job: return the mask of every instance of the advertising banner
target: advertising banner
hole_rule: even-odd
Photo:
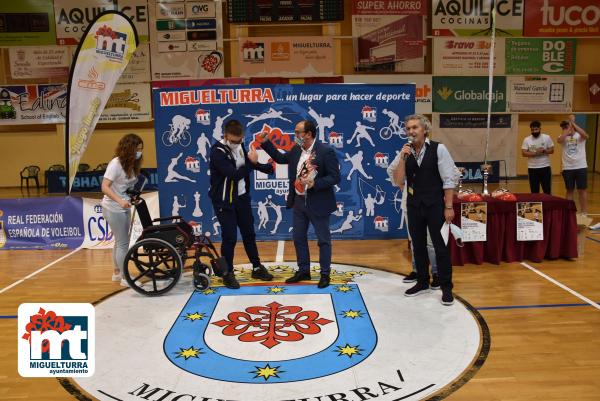
[[[220,0],[165,2],[149,0],[150,30],[152,59],[151,64],[152,80],[173,80],[219,78],[224,78],[222,24],[222,4]]]
[[[524,11],[526,23],[524,25],[524,36],[533,37],[575,37],[600,36],[600,3],[596,0],[527,0],[524,4]]]
[[[152,121],[150,83],[140,83],[138,84],[117,84],[113,90],[100,117],[99,122],[121,122],[144,121]]]
[[[425,67],[425,32],[426,26],[425,19],[428,13],[428,2],[424,0],[408,1],[384,0],[380,1],[352,1],[352,29],[355,71],[384,72],[423,72]]]
[[[0,12],[0,46],[45,45],[50,45],[55,44],[56,37],[54,21],[54,10],[51,2],[46,0],[24,0],[14,1],[4,0]]]
[[[433,74],[438,75],[489,75],[489,61],[491,45],[490,38],[441,38],[433,38]],[[494,75],[503,75],[505,72],[505,42],[504,38],[496,38],[494,54]]]
[[[517,214],[516,231],[517,229],[517,241],[527,241],[542,240],[544,239],[543,232],[543,211],[542,202],[516,202]]]
[[[332,76],[334,72],[334,54],[333,39],[329,37],[313,36],[304,36],[302,37],[273,38],[265,37],[239,38],[239,76],[244,77],[301,77]]]
[[[79,247],[83,241],[82,198],[62,197],[60,198],[38,198],[0,199],[0,249],[6,250],[17,249],[52,249],[75,248]]]
[[[257,148],[260,163],[272,162],[255,138],[258,133],[267,132],[273,144],[281,151],[290,151],[294,145],[294,130],[296,123],[304,119],[313,119],[317,126],[317,140],[326,143],[335,150],[341,169],[341,181],[336,188],[337,210],[331,217],[331,228],[334,238],[393,238],[406,237],[405,227],[401,222],[401,191],[388,181],[386,169],[406,141],[403,119],[406,115],[414,113],[415,85],[355,85],[351,84],[287,85],[249,85],[210,87],[154,88],[153,95],[158,169],[162,216],[180,215],[193,224],[196,231],[220,238],[220,229],[208,195],[209,181],[209,155],[211,145],[223,138],[223,125],[231,119],[238,119],[245,128],[245,149]],[[274,174],[268,175],[255,171],[251,173],[251,194],[258,240],[291,239],[292,213],[284,208],[288,190],[288,165],[276,165]]]
[[[487,202],[468,202],[466,203],[461,203],[461,221],[462,241],[465,242],[487,241]]]
[[[487,112],[488,108],[488,101],[490,94],[488,91],[488,77],[483,77],[433,76],[433,112]],[[506,77],[502,76],[494,77],[491,96],[492,98],[492,112],[504,112],[506,109]]]
[[[141,43],[135,51],[129,63],[119,79],[117,84],[126,83],[134,83],[149,82],[151,81],[150,66],[150,52],[148,43]]]
[[[473,181],[481,182],[482,174],[479,165],[483,162],[485,154],[487,131],[487,114],[442,114],[434,113],[432,121],[433,125],[433,137],[447,146],[457,165],[467,167],[467,178],[473,177]],[[518,135],[518,117],[514,114],[491,114],[490,119],[490,130],[488,148],[488,163],[492,164],[492,172],[488,182],[497,182],[501,174],[504,175],[504,171],[500,172],[500,164],[495,164],[503,161],[506,167],[507,175],[511,177],[516,176],[516,152],[517,146],[516,139]],[[463,162],[474,162],[475,166]],[[469,182],[466,178],[464,182]]]
[[[81,172],[77,173],[73,182],[72,189],[73,192],[101,192],[101,184],[105,170],[95,171]],[[44,174],[48,193],[65,193],[67,182],[66,171],[45,171]],[[143,190],[158,190],[158,177],[156,168],[143,168],[141,171],[143,175],[147,177],[148,181]]]
[[[413,84],[416,86],[415,91],[415,112],[422,114],[432,114],[432,75],[420,75],[416,74],[404,75],[395,74],[391,75],[380,75],[382,74],[373,75],[363,74],[365,75],[355,74],[344,76],[344,83],[387,84]]]
[[[70,190],[79,162],[88,144],[95,127],[117,81],[129,62],[138,44],[137,37],[129,19],[125,16],[115,11],[109,11],[100,15],[87,30],[76,52],[69,82],[68,113],[66,129],[68,141],[68,167],[69,179],[68,192]]]
[[[590,104],[600,104],[600,74],[588,74],[588,86],[589,100]]]
[[[522,75],[543,74],[547,75],[556,74],[575,74],[577,39],[548,39],[526,38],[511,38],[506,40],[506,74]]]
[[[54,0],[54,5],[56,28],[56,44],[61,45],[75,45],[79,43],[81,38],[90,24],[104,11],[116,9],[116,0]]]
[[[69,69],[72,57],[72,53],[70,47],[60,46],[47,46],[43,47],[29,46],[24,46],[20,47],[9,47],[9,60],[11,77],[14,79],[28,79],[64,77],[66,82],[69,73]]]
[[[522,77],[510,76],[507,83],[508,89],[508,109],[512,112],[536,112],[541,111],[564,112],[571,112],[572,108],[573,88],[573,77],[551,76],[534,76]]]
[[[481,166],[483,162],[483,157],[481,157],[481,162],[473,162],[455,161],[455,165],[460,168],[464,168],[464,173],[461,178],[462,183],[483,183],[483,177],[484,175]],[[504,171],[500,171],[500,161],[496,160],[487,160],[487,164],[491,165],[491,173],[488,177],[488,183],[498,183],[500,180],[500,175],[505,173]],[[463,115],[441,115],[443,119],[449,116],[465,116]]]
[[[127,16],[135,27],[138,37],[139,43],[147,43],[149,40],[149,18],[147,2],[146,0],[117,0],[117,10]]]
[[[496,8],[496,36],[522,36],[524,0],[505,0],[501,1],[487,0],[468,0],[464,1],[448,0],[432,0],[432,36],[490,36],[492,28],[492,7]]]
[[[0,86],[0,125],[41,124],[47,124],[64,123],[66,110],[67,98],[67,84],[41,84],[39,85],[14,85]]]

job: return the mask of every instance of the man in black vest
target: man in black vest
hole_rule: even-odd
[[[395,183],[404,183],[406,179],[408,227],[411,237],[418,275],[417,284],[405,292],[405,296],[415,296],[430,291],[426,244],[427,240],[427,229],[429,229],[435,251],[442,296],[441,304],[450,305],[455,301],[452,294],[452,270],[449,251],[443,239],[440,231],[444,222],[451,223],[454,217],[453,196],[458,177],[454,162],[446,147],[440,143],[432,141],[427,137],[431,129],[431,122],[423,115],[415,114],[405,118],[405,129],[412,142],[405,144],[400,153],[402,157],[394,174]]]

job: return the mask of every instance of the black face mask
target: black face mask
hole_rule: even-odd
[[[538,138],[540,136],[541,132],[535,132],[537,133],[532,133],[532,135],[534,138]]]

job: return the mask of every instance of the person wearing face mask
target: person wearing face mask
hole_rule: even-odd
[[[285,281],[289,283],[296,283],[302,281],[311,280],[310,269],[310,258],[307,234],[310,222],[313,227],[318,240],[320,272],[319,288],[326,288],[330,283],[331,245],[330,216],[337,208],[334,186],[340,182],[340,174],[339,161],[333,148],[316,140],[316,124],[310,120],[303,120],[295,125],[295,146],[288,152],[282,153],[268,140],[266,132],[259,134],[262,149],[278,164],[288,164],[289,190],[285,208],[293,209],[293,237],[299,271]]]
[[[552,140],[549,135],[541,133],[541,123],[537,120],[530,123],[531,134],[525,138],[522,144],[522,155],[528,158],[528,174],[531,193],[539,193],[541,184],[542,189],[545,194],[551,194],[551,180],[552,176],[551,169],[551,163],[549,155],[554,153],[554,145]]]
[[[140,169],[142,161],[143,141],[137,134],[126,134],[119,142],[115,152],[116,156],[108,163],[101,186],[104,196],[101,202],[103,215],[114,235],[113,259],[114,269],[112,280],[119,282],[124,286],[128,285],[122,277],[121,269],[123,265],[124,259],[129,247],[129,231],[131,219],[131,208],[130,197],[126,194],[126,190],[134,186],[140,173]]]
[[[236,120],[230,120],[225,124],[223,139],[212,146],[210,152],[210,185],[209,194],[215,214],[221,227],[222,233],[221,254],[226,259],[229,271],[223,272],[223,282],[226,287],[234,289],[240,288],[239,283],[235,277],[233,269],[234,250],[237,240],[237,232],[239,227],[247,257],[253,265],[252,278],[269,281],[274,278],[261,263],[257,248],[250,194],[250,172],[255,169],[267,174],[272,174],[274,170],[271,164],[264,164],[258,163],[258,155],[254,148],[247,152],[243,145],[244,133],[241,123]]]

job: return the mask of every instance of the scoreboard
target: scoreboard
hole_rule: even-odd
[[[341,21],[344,17],[344,13],[343,0],[228,0],[228,19],[230,23],[251,23],[294,22]]]

